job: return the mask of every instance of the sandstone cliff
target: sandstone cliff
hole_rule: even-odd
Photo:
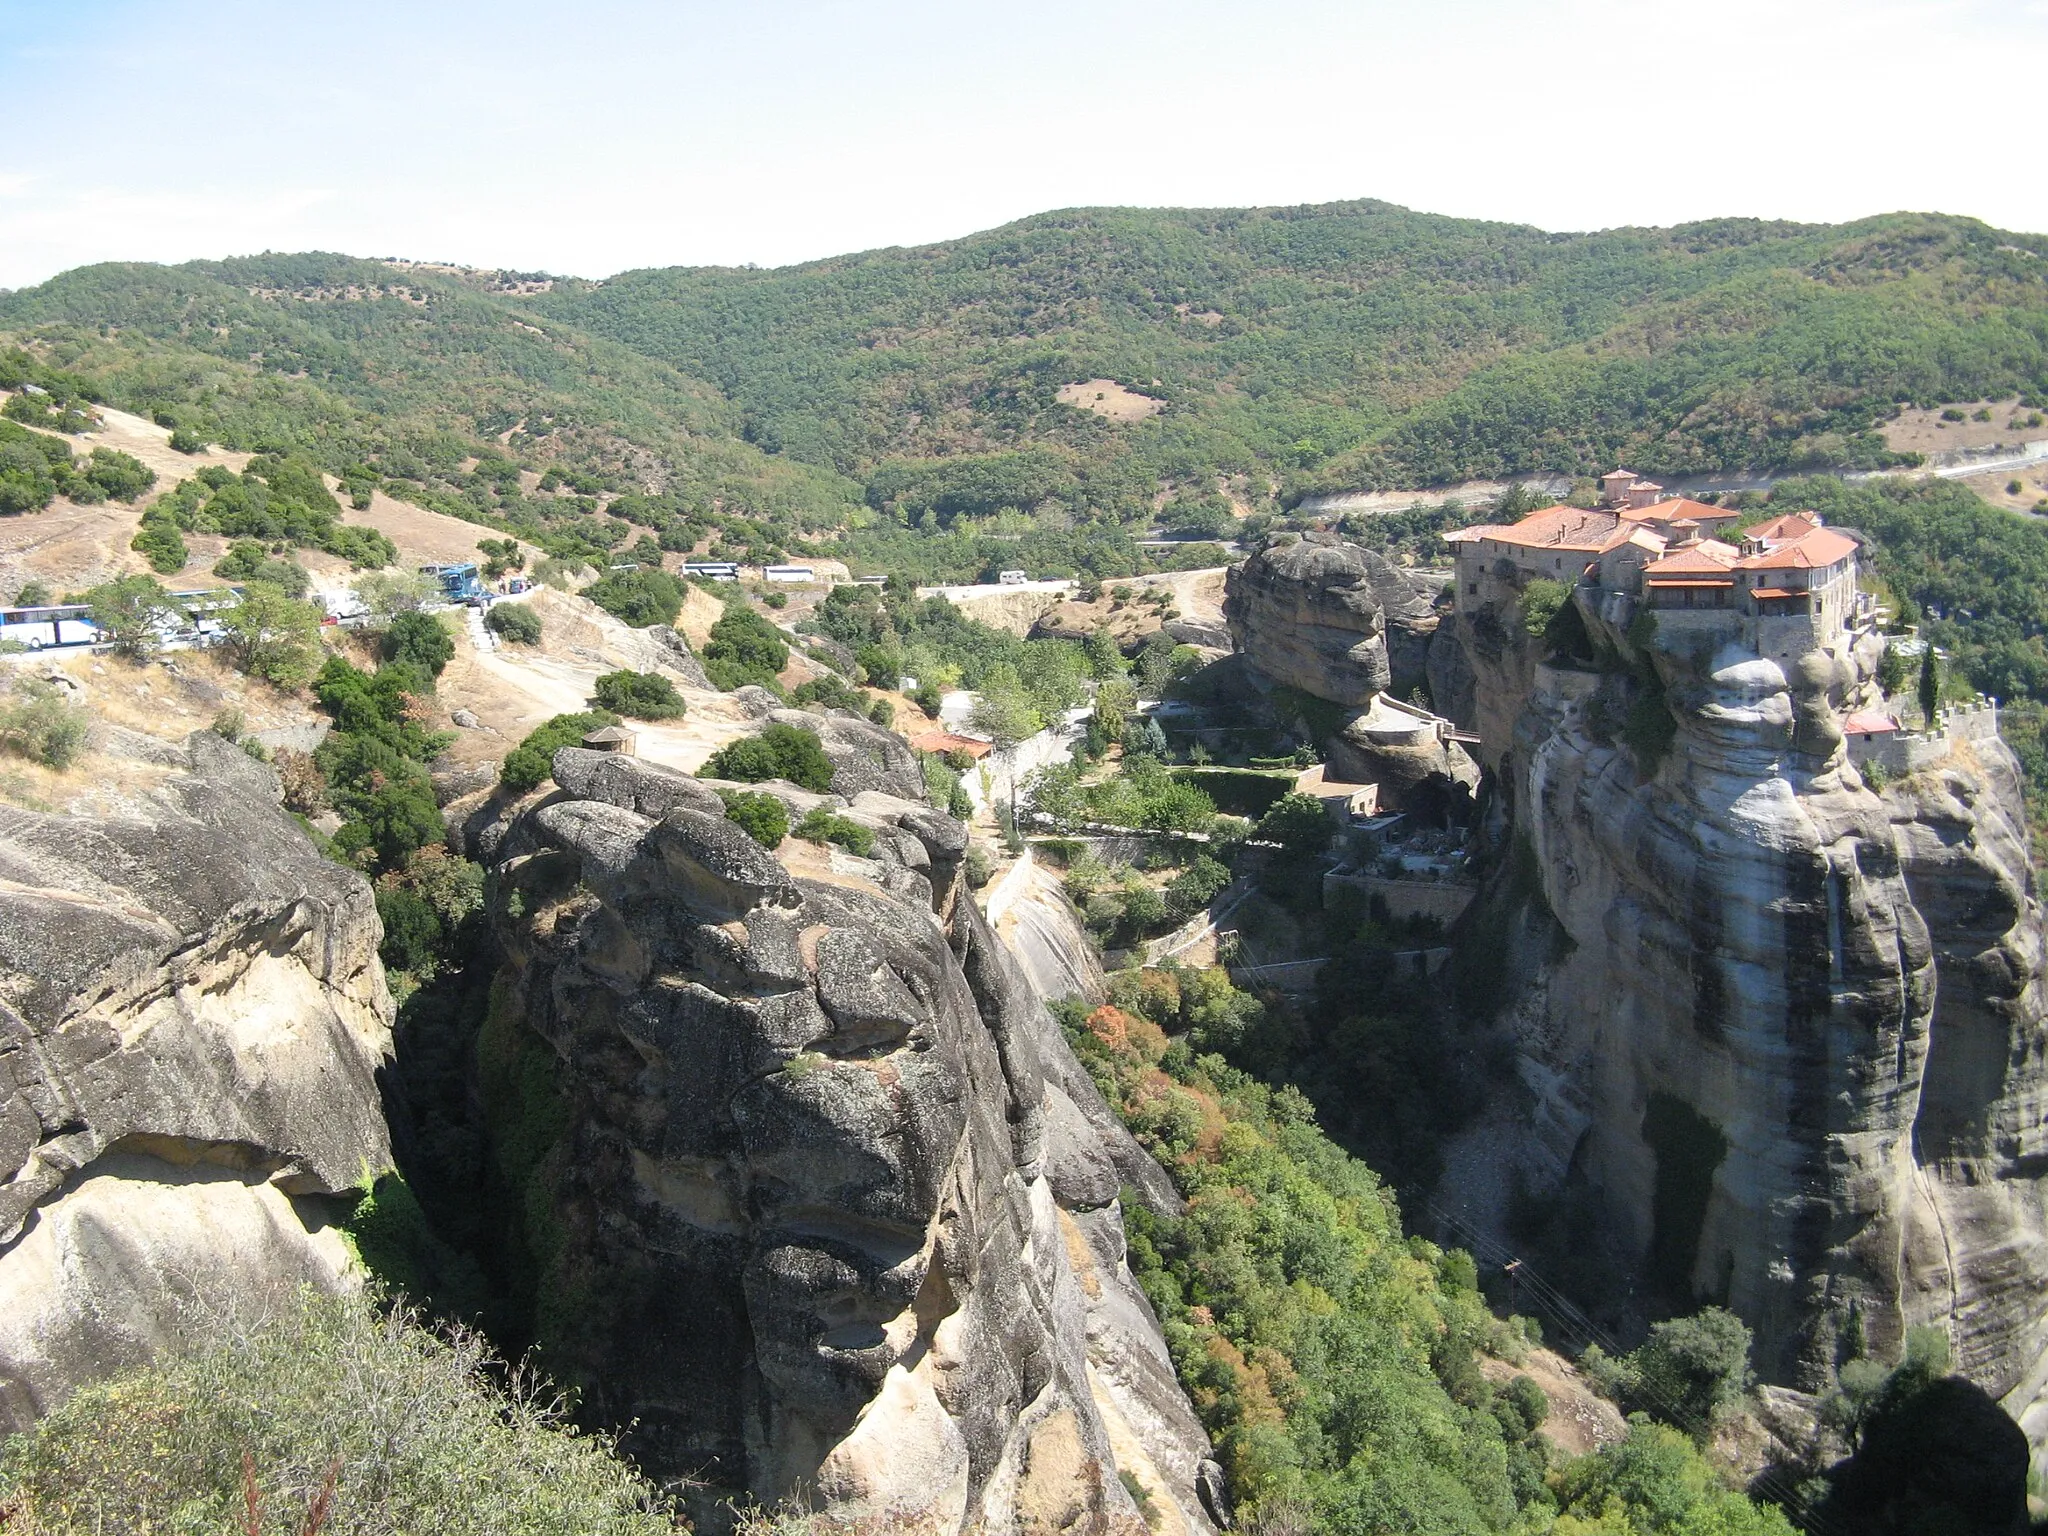
[[[1431,581],[1393,565],[1380,555],[1327,534],[1310,533],[1293,543],[1273,545],[1228,571],[1225,610],[1233,647],[1271,680],[1345,706],[1362,708],[1376,692],[1390,688],[1402,697],[1426,680],[1431,640],[1438,626]]]
[[[298,1283],[347,1284],[348,1253],[314,1196],[344,1191],[391,1161],[375,1076],[389,1052],[391,1007],[376,953],[380,932],[368,883],[324,859],[279,807],[272,771],[207,731],[175,750],[135,738],[137,780],[161,780],[132,797],[135,814],[105,821],[0,808],[0,1432],[24,1426],[87,1380],[145,1361],[157,1348],[287,1295]]]
[[[771,1503],[792,1495],[926,1529],[1141,1525],[1121,1472],[1148,1490],[1162,1531],[1203,1531],[1206,1443],[1177,1385],[1156,1324],[1124,1265],[1118,1190],[1171,1207],[1172,1186],[1113,1119],[965,891],[965,829],[924,805],[872,790],[829,801],[876,832],[875,857],[863,860],[792,839],[773,857],[722,818],[708,787],[646,764],[567,749],[556,758],[557,793],[481,839],[494,867],[503,967],[494,1024],[533,1032],[562,1115],[557,1142],[526,1202],[540,1213],[547,1344],[647,1465]],[[767,785],[799,807],[819,798]]]
[[[2042,914],[2033,899],[2015,760],[1995,738],[1960,746],[1947,761],[1876,790],[1844,758],[1836,714],[1868,693],[1875,641],[1838,660],[1815,654],[1789,670],[1730,648],[1712,656],[1637,645],[1586,615],[1604,671],[1539,665],[1525,644],[1477,645],[1468,657],[1489,758],[1504,764],[1523,861],[1567,941],[1549,949],[1511,1009],[1531,1104],[1518,1161],[1545,1181],[1584,1180],[1668,1299],[1724,1301],[1755,1328],[1760,1376],[1811,1390],[1827,1386],[1852,1315],[1876,1354],[1895,1358],[1907,1326],[1932,1323],[1949,1331],[1961,1369],[2001,1399],[2038,1442],[2048,1428],[2048,1318],[2038,1303],[2048,1280],[2043,1204],[2045,1083]]]

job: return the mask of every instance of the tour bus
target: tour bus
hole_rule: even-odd
[[[685,562],[684,569],[686,575],[706,578],[722,582],[736,582],[739,578],[739,565],[731,562]]]
[[[33,650],[65,646],[92,644],[104,638],[102,631],[91,621],[89,606],[81,604],[8,608],[0,608],[0,642]]]
[[[809,566],[789,565],[770,565],[763,568],[764,579],[769,582],[780,583],[810,583],[816,580],[815,569]]]
[[[431,577],[437,582],[446,601],[457,604],[468,604],[480,601],[485,597],[485,590],[476,564],[472,562],[449,564],[431,564],[420,567],[420,573]]]

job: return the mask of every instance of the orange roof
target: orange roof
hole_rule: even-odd
[[[1856,540],[1832,529],[1816,528],[1802,536],[1797,536],[1764,553],[1743,558],[1738,561],[1739,568],[1748,570],[1815,569],[1833,565],[1855,554],[1860,547]],[[1748,537],[1761,537],[1755,529]]]
[[[1729,575],[1737,565],[1737,550],[1716,541],[1704,540],[1696,544],[1677,550],[1644,566],[1645,577],[1688,575],[1692,574]]]
[[[1843,730],[1853,734],[1878,734],[1894,732],[1900,729],[1898,722],[1890,716],[1877,711],[1866,711],[1850,714],[1843,723]]]
[[[1661,589],[1689,589],[1708,588],[1731,589],[1733,585],[1732,576],[1719,579],[1707,577],[1700,577],[1676,579],[1651,579],[1646,582],[1647,587]]]
[[[1783,515],[1746,530],[1743,536],[1771,543],[1780,543],[1802,539],[1822,526],[1818,516],[1810,512],[1798,512]]]
[[[1619,520],[1611,510],[1585,510],[1561,504],[1533,512],[1511,525],[1487,525],[1465,530],[1463,542],[1479,538],[1487,538],[1524,548],[1599,551],[1619,528]]]
[[[1670,522],[1687,518],[1697,521],[1726,521],[1738,516],[1733,510],[1680,497],[1674,497],[1639,507],[1624,507],[1616,509],[1619,516],[1626,520],[1637,522]]]
[[[1791,589],[1758,587],[1751,590],[1752,597],[1759,599],[1779,599],[1803,597],[1809,595],[1805,589]]]
[[[994,750],[991,742],[957,735],[939,730],[932,730],[911,738],[909,744],[917,750],[932,753],[959,751],[977,759]]]

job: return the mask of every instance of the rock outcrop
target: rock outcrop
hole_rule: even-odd
[[[302,1283],[348,1284],[349,1256],[318,1197],[347,1190],[391,1162],[376,1077],[390,1050],[391,1005],[376,954],[380,931],[369,884],[322,857],[280,807],[273,772],[209,731],[148,765],[170,776],[132,798],[147,813],[102,821],[0,807],[0,1431],[23,1427],[86,1381],[144,1362],[162,1345],[276,1301]]]
[[[1756,1330],[1756,1366],[1765,1380],[1818,1391],[1828,1385],[1852,1317],[1875,1355],[1895,1358],[1908,1326],[1931,1323],[1949,1332],[1959,1365],[2041,1440],[2048,1429],[2048,1236],[2042,1179],[2048,1146],[2048,1043],[2042,915],[2033,898],[2016,762],[1997,739],[1960,744],[1947,761],[1876,789],[1845,759],[1835,713],[1868,689],[1875,641],[1839,660],[1817,653],[1790,671],[1732,648],[1712,656],[1643,649],[1586,615],[1608,667],[1602,672],[1539,665],[1518,646],[1472,657],[1480,721],[1513,720],[1512,739],[1487,741],[1488,756],[1506,764],[1516,837],[1534,858],[1508,861],[1571,942],[1550,946],[1512,1010],[1532,1104],[1519,1163],[1556,1181],[1584,1179],[1656,1286],[1677,1305],[1708,1298],[1731,1306]]]
[[[1348,707],[1364,707],[1375,693],[1391,688],[1402,696],[1426,680],[1430,642],[1438,626],[1431,583],[1390,563],[1382,555],[1328,535],[1310,533],[1293,543],[1273,545],[1227,572],[1225,613],[1233,646],[1270,680]]]
[[[496,995],[499,1022],[536,1036],[565,1126],[527,1209],[544,1211],[543,1330],[557,1365],[573,1371],[593,1412],[622,1427],[643,1464],[771,1503],[792,1495],[917,1529],[1143,1526],[1120,1473],[1147,1489],[1160,1530],[1203,1531],[1204,1438],[1180,1392],[1156,1324],[1123,1261],[1119,1190],[1171,1209],[1173,1187],[1111,1116],[965,891],[965,828],[910,798],[869,790],[833,800],[877,834],[868,860],[791,839],[773,856],[658,769],[565,751],[554,768],[561,791],[488,835],[505,966]]]

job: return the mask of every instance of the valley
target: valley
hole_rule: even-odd
[[[2048,540],[2030,451],[2048,395],[2040,278],[2003,231],[1932,215],[1558,236],[1357,202],[1303,210],[1070,210],[954,242],[771,270],[664,269],[596,282],[317,254],[85,268],[0,303],[0,1111],[0,1508],[112,1509],[87,1465],[141,1457],[162,1422],[190,1508],[237,1520],[243,1446],[310,1491],[325,1473],[263,1407],[297,1368],[363,1375],[463,1365],[444,1417],[505,1461],[503,1528],[522,1529],[560,1457],[565,1530],[1495,1533],[1872,1531],[1908,1495],[2025,1520],[2048,1445],[2048,1235],[2041,1186],[2048,740]],[[410,1420],[389,1432],[427,1490],[446,1447]],[[334,1477],[381,1411],[341,1392]],[[516,1406],[527,1368],[568,1393],[559,1411]]]

